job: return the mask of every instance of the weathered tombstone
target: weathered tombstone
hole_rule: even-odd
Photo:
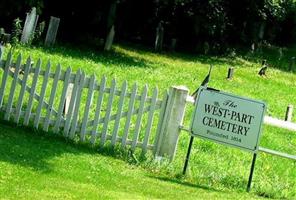
[[[115,34],[114,25],[113,25],[110,30],[107,36],[105,43],[104,50],[109,51],[111,49],[113,42],[113,41]]]
[[[251,46],[251,53],[254,53],[255,49],[255,43],[252,43]]]
[[[156,30],[155,48],[155,51],[162,51],[163,43],[164,28],[163,27],[162,22],[159,22],[158,26]]]
[[[171,40],[171,48],[170,46],[171,51],[175,51],[177,40],[178,39],[174,38]]]
[[[0,28],[0,46],[3,42],[3,35],[5,32],[4,28]]]
[[[262,40],[264,36],[265,30],[265,24],[263,21],[260,25],[258,36],[260,40]]]
[[[51,16],[47,32],[45,42],[45,46],[50,46],[55,44],[57,34],[59,26],[60,20],[60,18],[58,18]]]
[[[287,121],[291,122],[292,121],[293,109],[293,104],[292,106],[291,104],[287,106],[285,117],[285,121]]]
[[[4,34],[5,32],[4,28],[0,28],[0,35]]]
[[[21,38],[21,42],[25,44],[27,44],[30,40],[32,36],[34,33],[34,26],[35,28],[38,20],[38,15],[36,13],[36,9],[34,6],[29,14],[28,12],[27,15],[26,20],[24,25],[22,34]]]
[[[204,54],[207,55],[210,49],[210,46],[208,42],[204,42],[203,46]]]
[[[228,80],[231,80],[233,78],[234,68],[233,67],[229,67],[227,77]]]
[[[39,17],[39,15],[37,15],[36,18],[33,28],[32,34],[33,33],[34,34],[36,30],[37,25]]]
[[[292,71],[294,67],[295,63],[295,57],[291,57],[289,65],[289,71]]]
[[[258,73],[260,76],[265,76],[266,74],[266,73],[268,66],[266,63],[266,62],[265,58],[262,62],[262,64],[261,68]]]

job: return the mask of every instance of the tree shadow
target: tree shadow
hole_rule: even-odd
[[[97,153],[93,149],[84,147],[85,146],[76,145],[72,142],[68,142],[63,138],[59,136],[45,133],[38,131],[38,133],[31,128],[21,127],[16,127],[16,126],[4,121],[0,121],[0,161],[22,166],[46,173],[52,171],[54,167],[50,164],[49,160],[54,157],[58,157],[64,154],[75,154],[75,155],[84,153],[93,154]]]
[[[65,44],[62,45],[64,46],[59,46],[48,48],[46,48],[42,47],[43,51],[50,54],[53,54],[65,57],[79,59],[85,59],[90,60],[97,63],[102,63],[102,64],[107,66],[109,65],[113,65],[121,67],[133,67],[146,68],[150,68],[153,66],[153,62],[147,60],[142,58],[132,56],[119,52],[113,50],[107,51],[98,50],[98,49],[91,47],[87,47],[83,46],[79,47],[75,47],[71,45]]]

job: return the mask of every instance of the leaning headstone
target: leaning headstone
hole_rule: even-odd
[[[114,25],[113,25],[110,30],[107,36],[104,48],[104,50],[109,51],[111,49],[113,42],[113,41],[115,34]]]
[[[295,63],[295,57],[291,57],[289,65],[289,69],[287,70],[292,71],[293,70]]]
[[[55,44],[57,34],[59,26],[60,20],[60,18],[53,17],[51,16],[47,32],[45,42],[45,46],[50,46]]]
[[[260,26],[258,36],[260,40],[262,40],[264,36],[265,30],[265,23],[261,23]]]
[[[29,14],[28,12],[27,15],[26,20],[24,25],[22,34],[21,38],[21,42],[25,44],[27,44],[30,40],[31,39],[33,34],[34,34],[34,27],[36,27],[37,22],[38,18],[38,15],[36,13],[36,9],[34,6]]]
[[[283,55],[283,50],[284,49],[280,48],[278,50],[278,56],[277,65],[281,68],[282,61],[284,53]]]
[[[254,53],[255,49],[255,43],[252,43],[251,46],[251,53]]]
[[[229,67],[227,77],[228,80],[231,80],[233,77],[234,72],[234,68],[233,67]]]
[[[291,122],[292,121],[293,109],[293,105],[289,104],[287,107],[285,117],[285,121],[287,121]]]
[[[0,35],[4,34],[5,32],[4,28],[0,28]]]
[[[177,39],[175,38],[174,37],[171,41],[171,48],[170,46],[171,51],[175,51],[176,46],[177,42]]]
[[[164,29],[162,23],[163,22],[159,22],[157,29],[156,27],[156,32],[155,47],[155,51],[162,51],[163,43]]]

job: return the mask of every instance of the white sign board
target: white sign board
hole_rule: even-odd
[[[199,91],[194,114],[191,126],[192,133],[193,135],[212,140],[220,143],[229,145],[244,149],[252,152],[257,150],[259,145],[259,140],[266,106],[264,102],[258,101],[237,96],[208,88],[202,87]]]

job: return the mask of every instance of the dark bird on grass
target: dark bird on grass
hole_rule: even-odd
[[[263,59],[262,64],[260,71],[257,73],[261,76],[266,76],[266,73],[268,66],[266,63],[266,60],[264,60]]]
[[[209,71],[207,75],[203,81],[200,86],[208,87],[207,86],[210,80],[210,77],[212,69],[212,65],[210,65],[210,67]],[[200,87],[199,87],[192,93],[191,97],[192,95],[195,100],[197,96],[197,93]]]

